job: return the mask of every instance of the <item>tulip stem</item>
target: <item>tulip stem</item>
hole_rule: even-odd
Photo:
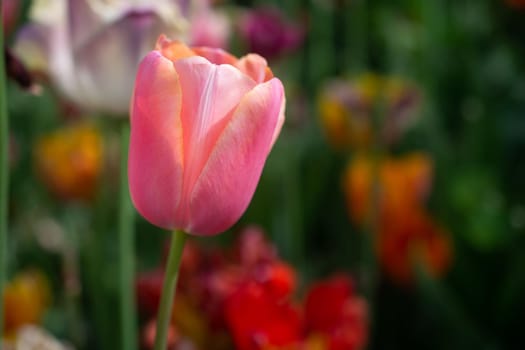
[[[6,276],[6,256],[8,209],[9,185],[9,128],[7,108],[6,87],[5,62],[4,52],[1,52],[0,57],[0,296],[3,295],[4,283]],[[0,299],[0,331],[3,330],[4,309],[3,304]],[[3,26],[0,24],[0,49],[4,50],[4,39]],[[0,20],[2,17],[2,11],[0,8]]]
[[[377,242],[380,238],[381,202],[381,189],[382,185],[381,176],[381,159],[384,153],[382,135],[381,133],[383,125],[384,107],[384,99],[383,92],[380,88],[378,95],[373,104],[371,114],[371,119],[373,131],[373,142],[371,152],[372,161],[371,172],[371,185],[369,195],[369,208],[367,230],[369,231],[364,236],[363,256],[365,269],[364,274],[364,294],[367,299],[368,303],[370,319],[369,320],[370,334],[374,334],[376,322],[375,317],[375,303],[379,274],[379,268],[376,253]],[[372,343],[369,348],[374,348]],[[369,339],[374,339],[372,335]]]
[[[120,137],[121,145],[120,178],[119,219],[119,243],[120,285],[120,315],[121,337],[121,349],[126,350],[137,350],[137,333],[134,286],[134,211],[129,194],[127,172],[127,164],[129,141],[130,127],[127,120],[121,123]]]
[[[179,269],[183,251],[186,234],[180,230],[175,230],[172,236],[169,255],[165,272],[162,293],[158,313],[154,350],[166,350],[167,344],[167,339],[169,326],[172,314],[173,305],[176,289],[177,281],[179,273]]]

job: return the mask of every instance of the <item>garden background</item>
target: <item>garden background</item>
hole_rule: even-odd
[[[178,33],[191,45],[221,47],[239,57],[254,51],[267,59],[274,75],[282,80],[286,91],[286,123],[268,159],[254,197],[241,220],[228,231],[215,237],[191,237],[182,294],[187,300],[174,308],[172,347],[178,349],[517,349],[522,347],[522,328],[525,321],[525,48],[525,0],[386,0],[188,1],[199,5],[184,11],[187,1],[165,1],[181,8],[178,18],[186,29]],[[9,190],[4,298],[4,347],[14,346],[24,325],[31,322],[74,349],[125,349],[120,335],[123,316],[137,321],[131,347],[152,348],[151,329],[159,296],[168,234],[134,213],[132,249],[133,287],[128,293],[138,311],[122,311],[120,241],[117,231],[121,124],[128,120],[97,104],[97,93],[76,95],[59,84],[51,63],[53,46],[29,47],[22,44],[24,28],[39,21],[31,1],[2,0],[8,76],[6,88],[9,121]],[[97,56],[73,73],[102,74],[109,85],[124,59],[103,46],[77,54]],[[240,293],[238,287],[247,283],[270,283],[273,291],[269,300]],[[104,22],[95,35],[123,35],[110,30],[112,22]],[[136,26],[137,9],[119,14]],[[96,68],[111,61],[112,68]],[[148,46],[152,50],[159,32]],[[102,98],[118,100],[119,94]],[[68,4],[90,1],[62,1]]]

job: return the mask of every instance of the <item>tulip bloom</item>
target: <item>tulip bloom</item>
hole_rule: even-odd
[[[432,188],[433,166],[432,160],[427,155],[419,153],[412,153],[399,158],[389,158],[382,160],[378,166],[378,185],[380,189],[378,220],[377,244],[375,248],[381,265],[391,279],[400,284],[409,285],[414,279],[414,263],[421,263],[432,277],[439,277],[445,274],[451,264],[453,255],[453,247],[448,232],[439,226],[423,208]],[[370,202],[373,177],[373,165],[370,159],[362,157],[356,157],[349,166],[345,175],[345,190],[351,216],[354,222],[362,225],[369,215]]]
[[[391,280],[401,285],[410,285],[415,279],[414,266],[421,265],[430,276],[436,278],[444,276],[451,266],[453,258],[453,247],[449,232],[442,228],[424,211],[420,210],[405,216],[390,219],[381,223],[380,235],[376,247],[380,264]]]
[[[35,163],[39,176],[50,191],[59,198],[65,199],[91,201],[94,197],[102,169],[104,153],[102,137],[99,130],[90,125],[81,124],[79,125],[66,127],[44,136],[39,139],[35,146],[34,152]]]
[[[393,77],[386,77],[368,73],[352,81],[338,79],[328,82],[320,95],[319,106],[321,121],[329,142],[337,148],[342,149],[349,147],[360,149],[369,147],[375,136],[379,137],[382,143],[390,145],[398,141],[406,130],[414,124],[417,110],[421,102],[421,95],[418,89],[410,83]],[[382,104],[383,115],[378,130],[374,130],[373,121],[373,114],[378,102]]]
[[[306,296],[304,311],[304,315],[306,320],[306,327],[310,333],[324,335],[328,344],[325,348],[329,350],[343,350],[363,349],[366,344],[368,336],[368,307],[365,301],[355,293],[353,284],[347,275],[338,275],[330,278],[326,280],[317,282],[311,287]]]
[[[380,189],[379,207],[381,216],[392,217],[410,213],[423,207],[425,201],[431,191],[433,174],[433,161],[429,156],[423,153],[412,153],[399,158],[389,158],[379,163],[378,178]],[[357,155],[349,165],[344,176],[344,187],[349,209],[349,214],[355,223],[363,224],[369,215],[371,193],[373,184],[373,164],[371,159]]]
[[[225,302],[224,311],[227,324],[237,349],[242,350],[269,349],[296,349],[301,341],[303,324],[300,312],[290,300],[280,301],[257,283],[249,282],[236,289]]]
[[[37,271],[25,271],[16,275],[14,279],[6,285],[3,295],[3,300],[5,311],[5,325],[4,334],[11,335],[15,335],[17,330],[25,325],[32,324],[38,324],[45,312],[50,302],[50,291],[49,282],[43,274]]]
[[[270,59],[278,57],[286,53],[292,52],[301,46],[304,40],[304,29],[294,23],[287,21],[279,10],[275,8],[270,7],[268,8],[261,8],[250,11],[241,19],[239,31],[241,35],[248,47],[249,51],[260,54]]]
[[[131,108],[131,134],[129,156],[129,178],[131,197],[138,211],[150,222],[165,229],[181,229],[189,233],[200,235],[210,235],[219,233],[227,229],[237,221],[246,209],[253,195],[267,157],[279,133],[284,121],[285,98],[283,85],[279,79],[274,78],[263,57],[251,54],[239,59],[219,49],[201,48],[190,49],[180,42],[171,41],[162,35],[159,40],[155,51],[150,52],[139,66]]]
[[[60,0],[50,1],[35,0],[30,11],[30,24],[23,28],[18,35],[15,45],[15,51],[29,69],[41,71],[48,74],[56,87],[68,100],[85,109],[119,115],[127,115],[133,84],[133,80],[139,62],[150,49],[159,35],[163,32],[180,39],[187,38],[189,24],[183,6],[174,0],[161,0],[153,1],[139,0],[99,1],[77,0]]]

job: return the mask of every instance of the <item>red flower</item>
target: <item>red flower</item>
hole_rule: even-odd
[[[525,8],[525,0],[506,0],[506,2],[509,6],[517,8]]]
[[[140,314],[149,317],[156,315],[160,300],[164,275],[164,270],[156,270],[151,272],[145,273],[137,277],[136,284],[137,301]]]
[[[342,319],[341,311],[348,297],[351,296],[354,290],[353,283],[348,277],[341,275],[332,278],[326,281],[316,283],[311,288],[306,298],[305,307],[306,322],[309,330],[325,331],[329,331],[341,323]]]
[[[225,317],[238,350],[255,350],[267,348],[273,346],[292,346],[299,343],[302,338],[302,322],[298,311],[288,302],[279,301],[261,285],[253,282],[249,282],[239,287],[225,302]]]
[[[270,264],[262,264],[259,269],[256,270],[255,275],[255,279],[259,282],[266,291],[268,293],[278,300],[282,300],[291,296],[296,286],[296,274],[292,267],[285,263],[276,261],[278,262]]]
[[[242,230],[237,242],[235,250],[235,256],[241,265],[249,267],[261,262],[274,261],[277,257],[275,248],[266,238],[263,229],[257,226],[248,226]]]
[[[406,215],[387,218],[383,222],[377,249],[380,263],[391,278],[398,283],[407,284],[413,280],[413,272],[416,264],[421,264],[432,277],[441,277],[448,269],[452,260],[452,245],[446,231],[439,226],[427,215],[422,211],[416,210]]]
[[[313,333],[318,332],[324,334],[328,339],[328,349],[333,350],[345,350],[360,349],[364,347],[367,337],[367,310],[366,303],[362,299],[355,296],[353,284],[351,280],[346,276],[340,275],[327,280],[314,284],[307,295],[305,303],[305,317],[308,331]]]

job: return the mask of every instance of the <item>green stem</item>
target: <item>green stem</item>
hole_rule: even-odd
[[[119,299],[118,295],[113,286],[109,287],[107,272],[104,268],[107,258],[105,250],[109,227],[113,230],[114,224],[114,215],[113,185],[110,180],[109,167],[105,166],[99,176],[99,184],[95,207],[93,211],[93,225],[89,234],[83,236],[83,240],[80,245],[83,262],[81,266],[85,271],[85,285],[87,290],[86,294],[89,299],[89,307],[88,311],[93,321],[94,328],[97,341],[98,349],[103,350],[117,349],[120,341],[120,334],[115,334],[115,319],[112,307]],[[103,131],[112,130],[108,121],[109,117],[102,117],[97,120],[99,129]],[[108,139],[108,134],[104,132],[104,140]]]
[[[346,52],[345,44],[346,26],[348,26],[348,22],[345,20],[347,16],[345,9],[346,5],[346,0],[339,0],[334,2],[333,27],[333,61],[333,70],[332,74],[336,76],[342,74],[346,69],[345,50]]]
[[[102,265],[105,260],[101,249],[103,241],[100,236],[104,233],[103,226],[98,225],[92,233],[87,236],[87,242],[85,242],[83,251],[86,270],[86,283],[90,300],[90,311],[94,320],[97,338],[97,342],[101,350],[115,349],[112,333],[111,335],[109,308],[107,288],[105,281],[106,279]],[[97,218],[101,216],[98,212]]]
[[[120,306],[121,338],[121,349],[126,350],[137,350],[137,326],[136,319],[134,285],[133,286],[134,274],[134,211],[129,194],[127,174],[127,164],[129,140],[130,129],[128,121],[124,121],[121,125],[120,135],[121,141],[120,183],[119,214],[119,253],[120,275]]]
[[[67,325],[71,340],[75,344],[81,348],[85,345],[85,335],[82,321],[84,318],[80,310],[81,300],[81,283],[79,277],[79,246],[80,228],[78,224],[79,218],[74,207],[67,206],[63,220],[65,223],[69,234],[61,251],[62,263],[62,273],[64,293],[66,318],[68,325]]]
[[[171,243],[170,250],[165,273],[161,299],[159,306],[154,350],[166,350],[167,344],[167,337],[170,321],[172,314],[173,303],[175,295],[180,263],[183,251],[186,234],[180,230],[175,230],[173,233]]]
[[[377,281],[377,262],[375,249],[379,233],[379,197],[380,188],[379,169],[379,157],[374,153],[371,157],[372,158],[371,171],[371,180],[369,215],[365,235],[364,234],[363,250],[365,269],[365,278],[364,293],[368,300],[371,306],[373,302]]]
[[[369,197],[369,213],[368,220],[363,242],[364,273],[364,294],[368,301],[370,320],[370,333],[374,335],[375,317],[375,303],[379,274],[379,268],[376,253],[377,242],[380,238],[381,200],[381,160],[385,151],[383,148],[382,132],[384,113],[384,98],[383,91],[379,90],[371,112],[371,120],[373,132],[373,142],[371,146],[371,187]],[[372,335],[369,339],[373,339]]]
[[[347,49],[346,50],[344,58],[351,72],[359,72],[367,69],[368,49],[367,45],[368,41],[369,31],[366,29],[369,24],[367,9],[368,4],[366,0],[353,0],[349,2],[345,11],[347,15],[345,19],[346,40],[344,44]]]
[[[441,315],[445,324],[453,329],[463,342],[470,344],[472,348],[481,348],[486,345],[484,348],[493,348],[494,341],[489,332],[481,331],[478,326],[466,311],[457,298],[453,291],[444,284],[430,276],[428,272],[422,265],[416,267],[414,271],[416,278],[420,294],[423,298],[422,301],[425,305],[435,307],[435,315]]]
[[[6,278],[6,248],[8,224],[7,226],[8,216],[9,176],[9,128],[7,108],[6,87],[6,81],[4,55],[4,39],[3,26],[0,24],[0,47],[2,51],[0,54],[0,295],[3,295],[4,282]],[[0,301],[0,331],[3,331],[3,318],[4,314],[3,303]],[[2,17],[2,11],[0,8],[0,20]]]

